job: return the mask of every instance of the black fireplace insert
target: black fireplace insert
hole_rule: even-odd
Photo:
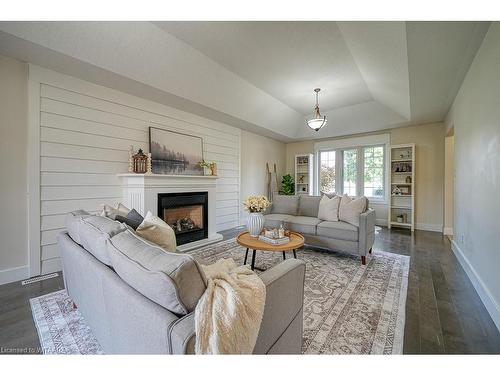
[[[208,192],[189,192],[185,193],[164,193],[158,194],[158,216],[174,229],[176,236],[177,245],[180,245],[200,240],[208,237]]]

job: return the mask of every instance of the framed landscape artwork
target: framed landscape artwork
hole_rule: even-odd
[[[149,131],[150,149],[152,161],[152,172],[156,174],[198,175],[204,175],[203,169],[198,163],[203,160],[203,151],[202,138],[198,137],[157,128],[150,126]]]

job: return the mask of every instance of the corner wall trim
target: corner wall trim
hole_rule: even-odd
[[[451,242],[452,246],[452,250],[458,259],[462,267],[468,276],[475,289],[486,308],[497,328],[500,332],[500,307],[493,297],[487,286],[484,283],[463,253],[456,241],[452,240]]]
[[[448,227],[444,227],[446,228],[443,228],[443,234],[445,235],[452,236],[453,234],[453,228]]]
[[[20,266],[22,267],[18,267],[2,270],[0,270],[0,285],[22,280],[28,277],[29,277],[29,266]]]

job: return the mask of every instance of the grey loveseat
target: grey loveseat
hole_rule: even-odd
[[[287,229],[300,233],[304,236],[306,244],[317,247],[333,250],[346,252],[361,257],[362,265],[366,264],[366,255],[371,252],[375,236],[375,214],[374,210],[368,208],[368,202],[366,211],[359,216],[359,228],[353,225],[342,221],[325,221],[318,219],[318,213],[321,196],[296,195],[292,196],[274,195],[272,205],[265,216],[265,227],[278,227],[282,222]]]
[[[66,223],[67,231],[60,234],[57,240],[61,251],[64,281],[66,289],[106,354],[185,354],[194,352],[195,339],[194,311],[197,303],[205,290],[205,283],[197,261],[188,253],[168,253],[140,238],[125,225],[113,220],[79,211],[67,215]],[[264,315],[254,352],[258,354],[301,354],[303,315],[302,311],[305,270],[305,262],[290,258],[260,275],[266,286],[266,299]]]

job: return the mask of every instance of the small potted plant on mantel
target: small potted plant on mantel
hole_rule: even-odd
[[[199,162],[198,165],[203,168],[203,174],[206,176],[217,176],[217,163],[213,162],[210,163],[204,160],[203,160]]]
[[[258,237],[262,231],[264,224],[265,220],[263,216],[263,212],[270,204],[269,200],[265,196],[262,195],[258,196],[249,196],[243,203],[244,208],[250,213],[247,219],[247,228],[251,237]]]
[[[217,174],[217,164],[214,162],[208,162],[204,160],[202,160],[197,164],[201,167],[204,168],[204,175],[211,175],[216,176]]]

